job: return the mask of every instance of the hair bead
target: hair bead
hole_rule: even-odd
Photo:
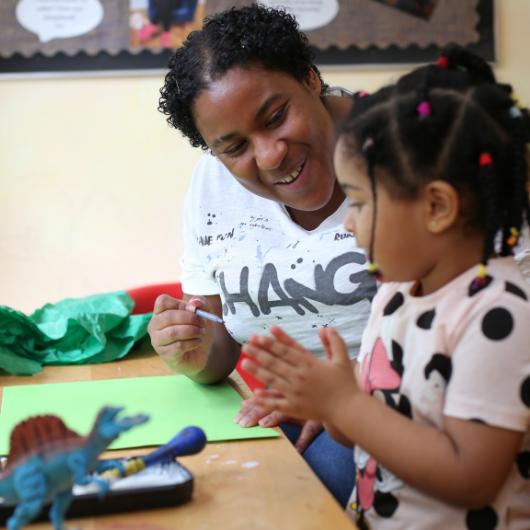
[[[477,275],[471,283],[469,289],[469,295],[472,296],[490,284],[492,280],[491,276],[488,276],[487,272],[487,268],[486,264],[482,263],[478,266],[478,271]]]
[[[382,275],[377,264],[374,262],[369,262],[367,266],[367,268],[368,272],[374,276],[376,280],[380,280],[382,279]]]
[[[445,55],[440,55],[437,59],[435,64],[439,67],[445,69],[447,69],[449,66],[449,60],[447,56]]]
[[[374,147],[374,142],[373,138],[369,136],[364,141],[362,147],[362,152],[366,154],[368,152]]]
[[[518,119],[522,117],[522,113],[520,108],[515,104],[509,109],[509,112],[510,116],[514,119]]]
[[[519,108],[517,109],[522,109],[523,107],[523,106],[520,101],[518,97],[513,94],[511,95],[511,99],[513,102],[515,107]]]
[[[378,271],[378,267],[376,263],[371,262],[367,265],[367,269],[370,273],[374,273]]]
[[[427,117],[431,116],[432,112],[432,108],[430,103],[428,101],[424,100],[425,101],[422,101],[417,105],[416,110],[421,119],[427,118]]]
[[[479,166],[482,167],[492,165],[493,161],[493,160],[489,152],[484,152],[480,154],[479,162]]]
[[[507,245],[511,247],[513,247],[517,244],[519,237],[520,233],[518,229],[514,227],[510,227],[510,235],[506,241]]]
[[[473,296],[483,289],[489,286],[493,279],[492,277],[487,274],[486,264],[480,264],[477,276],[473,280],[470,285],[468,289],[468,295]]]

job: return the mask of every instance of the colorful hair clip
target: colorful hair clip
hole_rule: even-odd
[[[435,65],[441,68],[447,69],[449,66],[449,60],[447,56],[445,55],[440,55],[437,59]]]
[[[487,152],[484,152],[480,154],[479,162],[479,166],[482,167],[487,166],[492,164],[493,162],[491,155]]]
[[[432,109],[430,103],[427,101],[422,101],[417,105],[416,110],[421,119],[429,117],[432,113]]]
[[[359,98],[361,98],[369,96],[370,94],[369,92],[362,90],[357,93],[357,94]]]
[[[511,247],[513,247],[517,244],[519,237],[520,233],[518,229],[514,227],[510,227],[510,235],[506,241],[507,245]]]

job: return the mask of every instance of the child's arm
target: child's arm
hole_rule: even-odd
[[[274,339],[256,336],[243,349],[258,361],[259,365],[249,361],[244,367],[281,394],[267,403],[291,416],[317,419],[332,425],[352,442],[361,446],[385,467],[410,485],[450,503],[471,508],[485,506],[496,496],[515,460],[523,433],[472,422],[446,417],[443,431],[414,422],[389,407],[379,400],[361,391],[351,370],[344,343],[335,330],[328,328],[322,329],[321,338],[330,358],[329,362],[317,359],[301,347],[293,347],[290,337],[277,328],[272,328]]]
[[[339,428],[373,456],[380,463],[409,485],[453,504],[473,508],[480,508],[490,503],[496,496],[503,484],[516,458],[522,439],[522,433],[448,417],[444,417],[444,430],[416,423],[387,406],[381,401],[366,394],[359,394],[348,402],[340,404],[330,422],[339,422]],[[346,413],[351,414],[348,426],[343,419]]]
[[[325,430],[328,431],[332,438],[342,445],[349,447],[353,449],[354,445],[351,439],[346,436],[340,431],[333,426],[332,424],[328,423],[323,423]]]
[[[339,430],[335,426],[330,423],[324,423],[325,428],[336,441],[347,447],[353,448],[354,446],[352,439],[346,436]],[[360,369],[357,361],[354,359],[350,360],[351,368],[355,376],[358,378]],[[323,341],[325,340],[321,334],[321,338]],[[326,350],[329,351],[327,347],[326,346]]]

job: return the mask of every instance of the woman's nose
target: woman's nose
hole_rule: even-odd
[[[259,169],[264,170],[272,170],[280,167],[284,159],[287,152],[287,146],[285,141],[272,138],[261,138],[254,141],[254,152],[256,163]]]

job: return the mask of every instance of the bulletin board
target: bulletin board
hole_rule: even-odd
[[[0,74],[60,74],[146,72],[165,69],[174,49],[180,46],[190,31],[202,28],[203,18],[233,6],[249,5],[252,1],[242,0],[0,0]],[[318,65],[356,65],[424,62],[433,59],[442,47],[451,42],[465,46],[490,61],[495,61],[494,15],[493,0],[260,0],[263,5],[282,7],[296,16],[301,28],[308,36]]]

